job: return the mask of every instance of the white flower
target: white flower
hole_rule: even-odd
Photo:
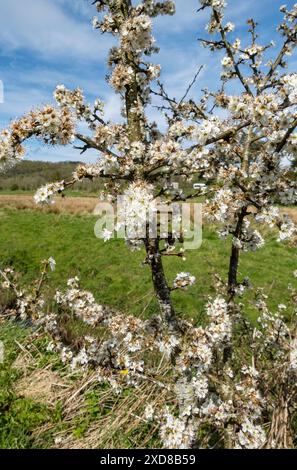
[[[231,68],[233,64],[232,59],[229,57],[225,56],[221,61],[221,63],[223,66],[223,67],[227,68]]]
[[[276,224],[280,216],[280,212],[278,207],[274,206],[270,206],[272,207],[266,208],[264,209],[255,216],[255,220],[260,222],[264,222],[268,224],[271,228]]]
[[[242,249],[242,245],[243,247],[241,240],[240,241],[237,237],[233,237],[232,243],[234,247],[239,248],[237,249]]]
[[[217,9],[217,10],[221,10],[226,7],[226,1],[224,0],[200,0],[200,2],[202,5],[203,6],[211,6]]]
[[[210,398],[205,402],[201,408],[201,415],[206,417],[216,425],[221,426],[224,422],[230,418],[230,413],[232,408],[232,404],[230,403],[223,402],[215,396],[214,399]]]
[[[88,364],[89,360],[88,355],[85,348],[82,348],[80,352],[74,357],[72,358],[71,367],[74,370],[79,367],[79,366],[84,367]]]
[[[119,92],[125,90],[125,86],[131,84],[135,78],[135,74],[132,67],[121,63],[117,64],[113,71],[110,81],[111,86],[113,86],[115,90]]]
[[[153,80],[159,77],[160,75],[161,70],[161,66],[160,65],[150,64],[148,68],[148,72],[150,76],[150,79]]]
[[[127,240],[131,241],[136,240],[140,240],[145,237],[147,224],[153,217],[157,210],[156,200],[154,198],[152,186],[142,182],[137,182],[130,185],[125,191],[120,204],[118,204],[117,221],[117,230],[124,229],[124,227]]]
[[[73,358],[73,354],[71,350],[64,346],[61,352],[61,360],[63,363],[67,363]]]
[[[50,342],[49,342],[46,348],[46,351],[49,352],[54,352],[56,347],[55,343],[52,341]]]
[[[54,441],[55,445],[59,445],[62,444],[63,440],[62,437],[55,437]]]
[[[290,365],[291,369],[296,370],[297,370],[297,341],[296,339],[292,341],[290,347]]]
[[[163,338],[156,341],[156,344],[160,352],[163,353],[169,358],[176,348],[180,343],[179,339],[173,335],[172,335],[168,337],[163,337]]]
[[[237,203],[236,199],[236,195],[228,188],[222,188],[217,191],[212,201],[206,201],[206,209],[207,217],[212,221],[219,221],[221,222],[228,221],[230,217],[230,213],[232,209],[236,208]]]
[[[54,258],[52,257],[51,256],[48,260],[51,271],[54,272],[56,268],[56,262]]]
[[[161,427],[160,428],[160,436],[165,448],[172,449],[189,449],[194,440],[196,435],[195,430],[191,424],[187,424],[187,419],[183,420],[183,419],[174,417],[169,411],[167,407],[163,414]]]
[[[185,272],[182,272],[178,274],[175,280],[173,285],[175,289],[187,289],[187,287],[194,285],[196,281],[196,278],[190,274]]]
[[[293,235],[297,232],[297,228],[293,221],[287,217],[285,217],[283,222],[281,223],[278,240],[279,242],[282,241],[288,240],[293,237]]]
[[[232,22],[228,22],[225,26],[225,30],[226,32],[230,32],[234,31],[235,27],[235,26]]]
[[[94,29],[96,29],[100,26],[100,22],[98,18],[99,17],[94,16],[92,20],[92,25]]]
[[[244,242],[243,247],[244,251],[255,251],[265,245],[265,242],[263,238],[260,233],[256,230],[246,229],[245,232],[246,239]]]
[[[52,198],[53,198],[56,193],[64,192],[63,191],[65,187],[64,181],[61,181],[61,182],[49,184],[45,186],[40,188],[36,193],[34,197],[36,204],[53,204],[54,202]]]
[[[266,435],[262,427],[253,423],[248,419],[246,419],[241,426],[241,430],[238,434],[238,441],[237,448],[258,449],[262,447],[265,443],[266,439]]]
[[[179,405],[182,411],[182,415],[184,416],[192,412],[195,407],[197,400],[202,400],[207,396],[208,390],[208,380],[206,376],[199,373],[190,380],[184,377],[177,382],[175,386],[175,392],[178,399]]]
[[[144,414],[144,419],[147,421],[152,421],[154,419],[155,411],[154,407],[150,404],[148,404],[145,409]]]
[[[105,228],[102,233],[102,237],[104,241],[105,242],[109,241],[112,237],[113,236],[113,232],[108,230],[108,229]]]
[[[238,37],[233,44],[232,46],[235,51],[236,51],[240,48],[241,44],[241,41]]]
[[[296,104],[297,102],[297,72],[293,74],[287,75],[283,77],[282,81],[283,81],[285,93],[288,95],[289,100],[292,104]]]
[[[75,278],[70,278],[67,282],[67,286],[73,288],[77,288],[79,284],[80,279],[76,276]]]
[[[288,307],[284,304],[279,304],[278,307],[279,310],[286,310],[287,308]]]
[[[209,302],[207,306],[207,315],[211,318],[212,322],[207,329],[207,333],[209,340],[213,343],[219,343],[230,339],[232,332],[232,324],[231,319],[228,313],[228,306],[226,301],[221,297],[217,297],[213,302]]]
[[[205,144],[210,137],[213,137],[220,132],[220,122],[218,118],[212,118],[208,120],[205,119],[201,121],[199,125],[195,126],[195,128],[193,132],[193,137],[196,137],[201,145]]]
[[[128,18],[123,24],[120,31],[121,41],[122,50],[135,51],[136,53],[140,53],[145,50],[150,48],[153,44],[154,40],[151,35],[152,29],[152,23],[150,17],[146,15],[140,15],[133,18]]]

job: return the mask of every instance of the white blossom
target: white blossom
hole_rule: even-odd
[[[241,428],[238,434],[238,441],[237,448],[253,449],[257,449],[262,448],[265,443],[266,439],[266,435],[262,427],[253,423],[248,419],[242,423]]]
[[[62,182],[49,184],[39,189],[36,193],[34,197],[36,204],[52,204],[54,203],[53,198],[57,193],[59,193],[63,192],[65,188],[65,184],[63,180]]]
[[[175,289],[187,289],[187,287],[194,285],[196,281],[196,278],[190,274],[188,273],[182,272],[177,275],[173,285]]]
[[[51,271],[55,271],[56,267],[56,262],[54,258],[52,257],[50,257],[48,261],[50,266]]]

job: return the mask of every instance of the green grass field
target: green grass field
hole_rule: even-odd
[[[105,244],[100,240],[96,239],[93,231],[96,218],[92,216],[77,216],[5,209],[0,212],[0,267],[9,265],[23,273],[25,283],[34,280],[38,274],[40,260],[53,256],[57,263],[57,269],[51,276],[49,287],[52,290],[65,287],[68,278],[78,275],[82,281],[82,286],[92,292],[100,302],[137,315],[155,313],[158,308],[153,296],[149,269],[143,265],[144,252],[130,253],[122,240],[114,240]],[[186,262],[176,258],[166,258],[164,262],[170,283],[179,271],[187,271],[196,276],[197,284],[185,292],[176,291],[173,295],[177,311],[192,318],[199,319],[208,296],[214,294],[212,274],[217,273],[225,279],[227,275],[230,243],[219,240],[214,228],[206,227],[203,232],[203,244],[199,250],[188,252]],[[266,233],[267,242],[265,247],[255,253],[243,253],[240,265],[240,273],[242,277],[248,276],[256,287],[264,288],[270,295],[269,303],[272,308],[276,308],[279,303],[285,303],[288,298],[287,284],[296,282],[291,273],[297,268],[297,257],[296,248],[278,243],[274,233]]]
[[[77,216],[41,212],[29,210],[0,209],[0,267],[12,266],[23,275],[24,286],[37,278],[41,260],[53,256],[57,263],[56,271],[50,275],[47,294],[49,298],[56,288],[65,288],[67,279],[76,275],[80,276],[82,286],[92,292],[99,302],[112,306],[124,312],[147,316],[159,310],[153,295],[149,269],[143,265],[144,252],[130,253],[122,240],[115,240],[105,244],[96,238],[93,231],[96,219],[92,215]],[[0,448],[44,448],[55,447],[55,436],[61,432],[68,436],[75,447],[83,442],[93,446],[92,427],[94,425],[94,436],[98,436],[103,423],[107,422],[109,431],[100,438],[100,446],[120,448],[158,447],[157,434],[146,426],[128,421],[110,431],[113,424],[119,422],[119,416],[130,416],[121,411],[136,406],[143,407],[147,391],[137,402],[135,393],[128,391],[121,398],[111,397],[102,384],[95,384],[81,397],[83,408],[78,400],[77,410],[69,417],[59,400],[53,406],[38,398],[31,398],[19,393],[15,387],[28,373],[14,364],[21,351],[20,344],[25,344],[31,331],[14,322],[1,323],[0,338],[5,348],[5,361],[0,367]],[[203,320],[205,304],[209,295],[214,295],[213,274],[218,273],[223,279],[227,277],[230,242],[222,242],[218,238],[214,227],[205,227],[203,234],[203,244],[199,250],[188,252],[186,263],[176,258],[168,258],[164,260],[167,275],[171,283],[178,272],[187,271],[196,276],[197,284],[185,292],[174,292],[173,297],[177,311],[184,316],[193,318],[198,322]],[[292,274],[297,266],[296,248],[277,243],[274,233],[266,233],[267,245],[258,252],[243,254],[240,266],[240,276],[249,276],[254,286],[261,287],[269,294],[269,304],[272,309],[289,299],[287,284],[297,282]],[[32,389],[32,378],[37,370],[58,370],[62,377],[68,373],[57,358],[44,354],[46,340],[41,344],[35,343],[29,354],[34,363],[29,369],[29,380]],[[251,302],[246,302],[248,315],[253,321],[256,315]],[[81,335],[81,324],[71,325],[77,333]],[[248,292],[246,301],[252,299],[252,292]]]

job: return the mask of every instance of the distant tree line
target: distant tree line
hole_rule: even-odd
[[[55,181],[68,180],[77,167],[78,162],[65,161],[63,162],[48,162],[24,160],[19,163],[16,167],[10,169],[5,173],[0,173],[0,191],[35,191],[49,181]],[[98,196],[98,191],[104,190],[104,180],[96,180],[86,179],[81,181],[77,182],[75,189],[78,191],[89,193],[96,193]],[[200,182],[199,178],[194,179],[192,182],[186,182],[177,177],[174,180],[180,190],[181,189],[187,193],[192,189],[194,183]]]
[[[41,186],[50,180],[51,181],[58,181],[69,178],[72,174],[77,166],[77,162],[68,161],[55,163],[38,161],[27,161],[29,160],[20,162],[20,164],[9,170],[4,174],[0,174],[0,191],[36,191]],[[89,193],[98,192],[103,186],[103,182],[86,180],[78,183],[76,189],[79,191],[85,191]]]

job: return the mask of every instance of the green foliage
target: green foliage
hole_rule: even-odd
[[[4,410],[1,410],[0,417],[0,448],[13,449],[21,449],[36,448],[35,440],[32,436],[32,431],[49,419],[49,412],[45,406],[23,398],[16,398],[12,396],[10,398],[6,397]]]
[[[94,390],[86,393],[85,396],[85,407],[83,415],[77,421],[73,434],[78,439],[84,436],[86,432],[90,427],[91,424],[105,414],[104,409],[100,405],[100,391]]]
[[[4,345],[4,363],[0,365],[0,448],[5,449],[26,449],[36,447],[32,433],[33,430],[49,419],[49,412],[45,406],[21,397],[17,397],[13,391],[13,385],[20,375],[19,371],[13,367],[13,363],[16,358],[18,353],[16,345],[16,341],[21,341],[26,336],[26,330],[9,323],[5,325],[1,325],[0,338]]]

